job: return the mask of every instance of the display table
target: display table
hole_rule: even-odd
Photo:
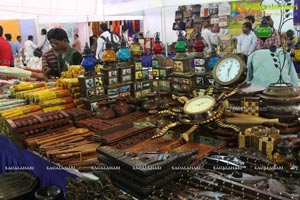
[[[66,177],[75,178],[83,175],[82,174],[73,169],[60,168],[55,164],[50,162],[38,155],[33,152],[18,147],[8,138],[3,135],[0,135],[0,159],[1,163],[0,168],[0,173],[4,173],[10,171],[21,170],[21,167],[28,169],[28,171],[39,177],[40,182],[40,186],[42,187],[50,185],[55,185],[59,187],[63,190],[64,194],[66,194]],[[16,170],[12,170],[13,167]]]

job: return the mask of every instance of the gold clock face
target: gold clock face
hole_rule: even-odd
[[[218,84],[225,86],[231,85],[240,81],[244,77],[245,65],[241,57],[237,55],[233,54],[229,54],[219,60],[216,64],[213,71],[213,77]]]
[[[185,113],[188,114],[195,115],[199,114],[204,113],[211,110],[214,106],[216,103],[215,99],[213,97],[209,96],[201,96],[192,99],[185,103],[184,108],[183,108]]]

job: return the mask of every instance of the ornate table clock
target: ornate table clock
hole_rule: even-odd
[[[90,49],[86,42],[86,45],[84,49],[84,53],[83,58],[81,65],[84,67],[85,71],[84,75],[79,76],[78,79],[80,90],[80,96],[81,96],[80,100],[84,102],[86,109],[91,110],[95,112],[97,108],[97,102],[107,98],[107,96],[105,93],[103,85],[103,78],[102,74],[97,74],[94,69],[95,65],[95,61]]]
[[[172,118],[177,120],[167,125],[163,128],[160,131],[157,135],[153,136],[153,138],[161,137],[167,133],[169,129],[183,124],[192,126],[188,130],[182,133],[183,139],[188,142],[191,134],[198,129],[199,126],[202,125],[207,124],[211,122],[215,122],[219,126],[225,128],[230,128],[239,133],[240,129],[233,125],[224,124],[220,119],[224,112],[224,107],[222,103],[223,101],[237,92],[241,85],[237,85],[234,89],[228,92],[222,94],[216,98],[207,95],[195,97],[190,99],[184,96],[180,97],[176,97],[179,102],[183,104],[183,108],[178,112],[174,112],[169,110],[164,110],[159,112],[158,114],[164,116],[172,116]]]

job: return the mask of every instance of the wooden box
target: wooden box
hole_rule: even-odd
[[[125,67],[119,68],[119,82],[122,83],[127,82],[131,82],[132,80],[132,67],[128,66],[129,67]]]
[[[103,75],[103,85],[111,85],[119,83],[119,72],[118,68],[114,67],[115,68],[103,68],[102,67],[101,72]]]
[[[103,79],[102,75],[98,74],[96,74],[94,75],[89,77],[85,76],[79,76],[78,79],[79,84],[80,96],[82,98],[88,98],[86,99],[92,98],[96,98],[100,96],[104,95],[103,80]]]
[[[29,172],[23,171],[19,171],[19,169],[13,169],[11,170],[15,172],[10,172],[4,173],[0,175],[0,199],[3,200],[18,200],[35,199],[34,196],[34,192],[38,189],[40,184],[39,182],[39,178],[31,173]],[[33,166],[24,166],[26,167],[30,170],[34,170]],[[18,167],[14,165],[10,167],[16,167],[14,168]],[[21,163],[19,164],[23,164],[25,163]]]
[[[194,73],[174,73],[172,74],[171,83],[171,91],[175,93],[192,93],[194,83]]]
[[[114,127],[110,129],[103,131],[100,132],[102,133],[95,134],[98,136],[98,140],[96,141],[100,141],[102,144],[114,147],[118,149],[122,149],[130,147],[134,145],[147,139],[150,139],[156,132],[155,127],[153,126],[137,127],[136,128],[134,123],[130,122],[131,123],[123,124],[120,126]],[[95,135],[93,136],[96,137]]]

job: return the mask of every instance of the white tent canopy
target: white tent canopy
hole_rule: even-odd
[[[179,5],[185,5],[215,3],[227,1],[242,1],[240,0],[158,0],[4,0],[0,0],[0,20],[15,19],[36,19],[37,24],[57,23],[78,22],[98,21],[129,20],[136,19],[143,20],[144,28],[142,31],[145,33],[149,31],[152,37],[156,31],[162,33],[162,40],[165,42],[170,43],[176,40],[176,35],[174,31],[168,31],[172,29],[172,24],[174,21],[174,15]],[[267,4],[274,4],[274,0],[263,0]],[[292,28],[292,20],[290,20],[285,27]],[[274,16],[275,27],[277,27],[279,20]],[[246,0],[250,2],[252,0]]]

